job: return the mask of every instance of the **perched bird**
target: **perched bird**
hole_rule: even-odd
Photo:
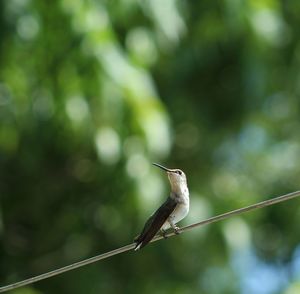
[[[170,228],[172,228],[176,234],[180,234],[180,229],[176,224],[184,218],[188,214],[189,208],[189,191],[187,185],[187,180],[184,172],[178,169],[170,169],[156,163],[152,164],[166,171],[171,185],[171,191],[170,195],[164,203],[153,213],[145,224],[141,234],[134,239],[136,245],[134,249],[136,251],[142,248],[150,242],[157,233],[159,231],[161,231],[162,235],[165,236],[165,231]]]

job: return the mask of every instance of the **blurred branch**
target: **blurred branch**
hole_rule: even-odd
[[[58,275],[71,270],[93,263],[130,250],[135,247],[135,243],[130,244],[111,251],[83,260],[61,268],[39,275],[22,281],[7,285],[7,286],[0,287],[0,292],[3,292],[18,288],[38,281],[46,279],[53,276]],[[182,232],[193,229],[197,227],[220,221],[221,220],[253,210],[262,208],[273,205],[277,203],[289,200],[300,196],[300,191],[297,191],[284,195],[268,200],[264,201],[242,208],[238,209],[219,215],[210,218],[181,228],[180,231]],[[150,243],[163,239],[163,236],[156,236]],[[168,237],[174,236],[175,232],[171,232],[166,235]]]

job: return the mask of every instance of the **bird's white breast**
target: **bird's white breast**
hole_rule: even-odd
[[[186,204],[178,204],[173,212],[170,216],[171,219],[175,224],[182,220],[184,218],[185,218],[189,211],[189,203],[184,203]]]
[[[172,221],[173,224],[175,224],[182,220],[184,218],[185,218],[189,211],[189,200],[188,193],[181,203],[178,203],[174,210],[169,217],[169,219],[164,224],[162,227],[163,230],[166,230],[170,228],[171,226],[169,220]]]

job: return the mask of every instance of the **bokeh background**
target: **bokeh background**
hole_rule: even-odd
[[[1,286],[51,270],[131,243],[148,217],[169,194],[169,185],[165,174],[150,165],[154,160],[171,168],[180,168],[187,173],[191,196],[191,212],[181,225],[199,221],[208,217],[299,189],[300,167],[300,6],[299,0],[221,0],[217,1],[135,0],[55,0],[49,1],[27,0],[2,0],[0,4],[0,274]],[[174,238],[149,245],[138,253],[128,252],[12,292],[20,294],[63,293],[162,293],[247,294],[300,293],[300,200],[293,200],[191,231]]]

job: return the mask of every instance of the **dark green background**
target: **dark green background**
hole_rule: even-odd
[[[300,165],[300,121],[299,117],[300,93],[300,2],[296,0],[226,0],[222,1],[128,0],[111,1],[81,0],[6,0],[0,2],[0,195],[0,281],[3,286],[128,244],[138,234],[147,218],[169,194],[169,185],[165,174],[150,165],[154,160],[171,168],[180,168],[186,172],[191,194],[191,212],[180,225],[196,222],[205,218],[299,189]],[[300,202],[296,199],[202,228],[150,245],[139,252],[128,252],[13,292],[18,294],[51,293],[144,293],[266,294],[275,293],[295,294],[300,292]]]

